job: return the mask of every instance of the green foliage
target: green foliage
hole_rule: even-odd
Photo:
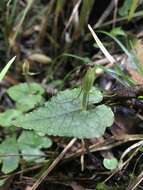
[[[111,35],[116,36],[126,36],[126,34],[122,28],[120,27],[116,27],[114,28],[110,31],[110,33]]]
[[[38,159],[43,155],[44,157],[44,153],[39,149],[43,148],[47,148],[51,147],[52,143],[52,141],[50,139],[46,137],[40,136],[32,131],[23,131],[23,132],[18,139],[18,144],[21,151],[23,155],[23,158],[28,161],[30,161],[34,160],[34,161]],[[33,156],[29,156],[27,155],[31,154],[32,152]]]
[[[114,68],[112,69],[107,69],[105,67],[105,70],[107,70],[109,73],[114,74],[115,78],[122,83],[122,84],[127,86],[135,84],[135,83],[128,74],[125,74],[125,73],[119,65],[120,64],[115,64]],[[122,50],[128,57],[131,62],[131,63],[135,63],[135,59],[133,54],[121,43],[119,39],[110,33],[106,32],[101,32],[104,34],[105,34],[113,39],[119,46]]]
[[[91,62],[91,60],[87,57],[82,57],[68,53],[64,53],[63,56],[65,56],[77,59],[78,60],[82,62],[80,63],[87,64]]]
[[[82,107],[85,111],[87,108],[88,100],[88,96],[91,89],[93,85],[95,78],[95,68],[89,68],[86,73],[83,79],[82,88],[83,96],[82,103]]]
[[[128,16],[128,20],[131,20],[132,19],[137,8],[139,3],[139,0],[132,0],[129,12]]]
[[[107,159],[109,158],[104,158],[103,163],[104,167],[109,170],[113,170],[117,168],[118,164],[118,160],[117,159],[113,157],[114,158],[111,158]]]
[[[127,16],[130,8],[130,6],[132,2],[132,0],[124,0],[123,6],[120,8],[118,12],[119,12],[120,16]]]
[[[99,58],[100,60],[100,53],[90,59],[86,56],[90,56],[94,54],[93,50],[89,48],[91,37],[88,33],[87,26],[88,22],[95,26],[100,18],[106,17],[106,10],[101,16],[94,12],[95,5],[98,6],[95,1],[91,0],[73,1],[69,2],[64,0],[50,1],[37,1],[31,0],[27,1],[9,0],[7,2],[1,1],[0,5],[1,21],[1,32],[0,36],[2,40],[1,49],[1,61],[7,59],[14,51],[18,56],[18,63],[13,71],[20,70],[20,63],[28,60],[30,63],[30,70],[36,73],[41,69],[40,77],[42,73],[46,73],[45,81],[52,86],[56,86],[55,83],[60,81],[64,86],[64,80],[57,77],[67,72],[71,73],[72,68],[77,74],[69,75],[75,79],[66,83],[71,85],[75,82],[78,71],[77,66],[82,66],[81,70],[85,68],[87,64],[91,64]],[[67,90],[60,93],[49,101],[42,107],[35,110],[35,108],[42,105],[44,101],[42,96],[44,92],[40,85],[28,84],[20,84],[10,88],[7,92],[10,97],[15,103],[14,109],[6,109],[6,111],[0,114],[0,126],[2,129],[2,138],[6,138],[0,145],[0,154],[6,155],[0,157],[3,173],[7,173],[11,172],[17,168],[19,164],[20,158],[29,161],[34,162],[42,160],[46,157],[40,148],[47,148],[51,146],[51,141],[44,136],[38,134],[44,134],[72,137],[84,138],[101,137],[107,127],[111,126],[113,122],[113,114],[110,108],[102,103],[102,94],[99,90],[92,88],[93,82],[93,73],[90,73],[80,89]],[[136,12],[138,5],[142,1],[136,0],[124,0],[114,7],[110,17],[102,20],[106,20],[98,27],[104,27],[110,29],[110,23],[113,23],[113,28],[111,34],[122,49],[130,58],[134,62],[132,54],[124,45],[125,39],[129,36],[120,27],[114,28],[115,25],[123,24],[128,25],[124,21],[130,21],[133,17],[143,17],[143,11]],[[125,84],[134,84],[118,63],[114,63],[115,67],[109,68],[100,64],[95,66],[100,69],[111,74],[120,81]],[[42,52],[49,53],[46,57],[52,56],[51,65],[42,66],[41,58],[38,64],[33,64],[37,59],[38,52]],[[104,160],[104,166],[110,170],[115,169],[117,165],[117,160],[113,159]],[[0,75],[0,82],[8,70],[14,59],[14,57],[7,65]],[[66,54],[67,60],[60,56],[61,52],[69,52],[84,56],[84,58],[74,55]],[[111,187],[102,183],[95,189],[114,189]],[[83,64],[77,65],[76,61],[72,62],[70,57],[79,59]],[[123,39],[123,44],[116,38],[118,36]],[[35,55],[33,60],[29,59],[31,55]],[[19,80],[19,71],[15,80]],[[48,50],[46,51],[47,46],[44,42],[48,42]],[[5,101],[2,104],[2,110],[5,105]],[[119,6],[123,3],[119,13]],[[15,156],[7,156],[9,154],[15,154]],[[116,10],[121,16],[116,15]],[[78,3],[81,5],[76,9]],[[15,132],[15,136],[10,134]],[[3,137],[3,134],[9,136]],[[4,183],[0,181],[0,185]],[[22,127],[18,129],[15,127]],[[27,131],[22,129],[28,129]]]
[[[84,26],[88,23],[88,19],[90,14],[90,12],[93,6],[94,2],[94,0],[89,0],[91,1],[87,0],[83,0],[83,1],[80,13],[79,24],[81,30],[83,31],[84,30]]]
[[[127,16],[128,20],[131,20],[134,16],[134,15],[139,3],[139,0],[124,0],[123,6],[118,10],[120,11],[118,11],[120,16]]]
[[[13,57],[6,65],[0,73],[0,83],[2,81],[6,74],[8,70],[14,61],[16,57]]]
[[[51,140],[46,137],[40,136],[34,132],[32,131],[23,131],[17,140],[16,137],[12,135],[11,137],[7,137],[0,145],[0,153],[2,156],[0,158],[2,165],[2,172],[6,174],[11,172],[18,168],[18,164],[19,166],[20,157],[19,153],[22,153],[23,156],[22,156],[24,160],[29,161],[41,161],[41,156],[43,160],[44,158],[44,153],[39,149],[44,148],[49,148],[52,144]],[[1,127],[5,127],[11,130],[15,129],[15,128],[12,124],[13,120],[23,115],[22,111],[28,111],[32,109],[36,106],[43,102],[43,100],[42,96],[44,92],[44,89],[39,84],[35,83],[29,83],[31,84],[24,83],[23,83],[10,87],[7,91],[7,92],[12,99],[16,102],[16,108],[18,109],[8,109],[4,112],[0,114],[0,125]]]
[[[46,102],[44,107],[42,107],[37,110],[20,117],[16,119],[13,123],[15,126],[20,127],[26,129],[32,129],[38,132],[41,132],[45,134],[59,136],[73,137],[84,138],[101,137],[104,133],[106,128],[112,125],[114,117],[112,112],[110,108],[104,105],[100,105],[94,108],[91,106],[95,103],[99,103],[102,99],[102,93],[98,90],[96,88],[92,88],[89,94],[89,102],[88,106],[91,108],[84,112],[81,107],[81,101],[83,97],[83,94],[80,94],[81,88],[77,88],[72,90],[66,90],[60,93],[56,96],[51,99],[51,101]],[[79,94],[81,95],[78,98],[77,95]]]
[[[106,184],[102,183],[98,183],[96,187],[97,190],[109,190],[110,189],[111,190],[111,188],[109,188]]]
[[[15,136],[9,137],[6,138],[0,145],[0,155],[2,155],[0,158],[0,160],[2,164],[2,169],[1,169],[3,173],[7,174],[13,171],[18,167],[20,159],[20,151],[23,155],[23,159],[27,161],[35,161],[41,158],[41,156],[44,156],[44,153],[39,149],[44,148],[48,148],[52,145],[52,141],[48,138],[44,137],[38,135],[32,131],[23,131],[19,138],[18,137],[18,141]]]
[[[35,0],[29,0],[26,7],[25,8],[22,14],[22,16],[17,26],[16,25],[16,30],[13,37],[11,41],[11,44],[12,46],[17,37],[20,31],[26,17],[34,1]]]
[[[85,138],[100,137],[103,135],[106,128],[112,125],[113,121],[113,114],[110,108],[102,104],[95,107],[94,104],[102,102],[103,97],[102,93],[97,89],[92,87],[93,82],[88,90],[88,97],[89,95],[87,110],[83,112],[82,106],[82,102],[84,94],[81,88],[76,88],[71,90],[67,90],[59,92],[57,96],[51,98],[51,100],[45,103],[44,106],[32,112],[26,113],[28,114],[23,114],[22,111],[28,111],[34,107],[41,102],[44,89],[39,85],[35,83],[25,84],[27,83],[23,83],[10,87],[7,91],[8,95],[16,102],[16,109],[8,109],[4,112],[0,114],[0,125],[3,127],[8,127],[10,131],[14,127],[20,127],[26,129],[31,129],[35,131],[23,131],[17,139],[15,136],[7,137],[0,145],[0,149],[2,168],[2,172],[6,174],[16,170],[19,164],[20,158],[19,152],[24,160],[29,161],[42,161],[45,157],[44,153],[39,149],[44,148],[49,148],[52,144],[51,140],[46,137],[40,136],[39,133],[45,135],[45,134],[61,136],[72,137]],[[23,108],[19,110],[18,104]],[[36,96],[40,97],[37,102]]]
[[[10,137],[8,138],[0,144],[0,155],[4,155],[0,157],[0,161],[2,162],[2,167],[1,171],[6,174],[11,172],[15,170],[18,166],[19,165],[20,157],[18,156],[19,152],[17,142],[15,137]]]
[[[31,84],[24,83],[20,83],[22,84],[19,84],[9,88],[7,91],[8,95],[16,102],[16,106],[18,110],[20,110],[24,112],[28,111],[32,109],[36,106],[42,103],[43,102],[43,98],[42,96],[44,92],[44,89],[39,84],[35,83],[29,83]]]
[[[7,179],[1,179],[0,182],[0,187],[1,187],[5,184]]]
[[[100,32],[108,36],[114,40],[119,46],[122,50],[131,60],[132,61],[133,61],[133,57],[130,51],[121,43],[119,39],[108,32],[102,31]]]
[[[16,13],[18,5],[18,0],[13,0],[15,1],[10,1],[7,3],[7,7],[8,11],[9,14],[6,15],[7,29],[8,31],[10,28],[10,26],[11,28],[13,23],[14,25],[14,20],[16,17],[17,16]]]
[[[0,126],[5,127],[10,127],[13,120],[20,116],[21,115],[23,114],[19,111],[15,109],[7,109],[5,112],[1,113],[0,114]]]

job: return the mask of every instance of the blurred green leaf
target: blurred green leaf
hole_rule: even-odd
[[[87,0],[83,0],[82,7],[81,8],[79,22],[80,30],[84,31],[84,26],[87,25],[88,20],[90,13],[91,10],[93,6],[94,0],[89,0],[91,1]]]
[[[128,57],[131,62],[131,63],[135,63],[135,59],[133,54],[119,41],[117,37],[114,36],[107,32],[101,31],[101,33],[105,34],[113,39],[120,47]],[[108,69],[109,73],[110,71],[116,75],[116,74],[122,77],[128,85],[132,84],[136,84],[135,83],[131,78],[130,76],[123,72],[119,65],[117,64],[115,64],[114,68],[115,70]],[[119,77],[118,80],[120,80]],[[123,82],[124,84],[124,81]]]
[[[6,65],[0,73],[0,83],[2,81],[6,74],[8,70],[14,61],[15,61],[16,57],[16,56],[12,58]]]
[[[64,53],[63,56],[67,56],[73,58],[74,58],[81,61],[85,64],[87,64],[91,62],[91,60],[87,57],[82,57],[68,53]]]
[[[52,145],[52,141],[49,138],[37,135],[35,132],[31,131],[23,131],[19,138],[18,137],[18,142],[19,148],[24,156],[23,157],[25,160],[30,161],[40,158],[43,154],[44,157],[44,153],[41,151],[39,150],[42,148],[48,148]],[[28,156],[26,155],[31,154],[32,152],[33,156]]]
[[[13,171],[18,168],[20,157],[18,155],[19,153],[16,139],[13,135],[13,137],[9,137],[3,141],[0,145],[0,155],[1,155],[0,159],[2,163],[2,169],[1,169],[3,173],[7,174]]]
[[[52,141],[49,138],[41,136],[32,131],[24,131],[19,137],[17,141],[15,136],[9,137],[6,138],[0,145],[0,161],[2,164],[2,169],[1,169],[3,173],[7,174],[13,171],[18,167],[20,159],[19,152],[20,152],[20,150],[23,155],[22,157],[27,161],[32,161],[36,162],[38,159],[39,161],[42,156],[44,157],[46,155],[39,149],[44,148],[48,148],[52,145]]]
[[[126,32],[125,34],[124,29],[123,31],[121,27],[116,27],[114,28],[110,31],[110,33],[111,35],[116,36],[126,36]]]
[[[41,95],[30,95],[32,96],[23,97],[23,101],[22,99],[16,102],[16,108],[21,111],[23,112],[27,112],[27,111],[32,109],[37,106],[45,102],[44,101],[44,100]]]
[[[21,110],[21,111],[25,112],[29,110],[34,108],[36,106],[43,102],[43,98],[42,96],[44,92],[44,90],[41,85],[40,85],[36,83],[29,83],[31,84],[24,83],[20,83],[20,84],[10,87],[7,91],[8,95],[15,101],[16,101],[16,105],[17,109]]]
[[[13,120],[20,116],[21,115],[23,114],[19,111],[14,109],[7,109],[5,112],[1,113],[0,114],[0,126],[6,127],[10,127]]]
[[[96,190],[112,190],[111,187],[108,186],[104,183],[98,183],[96,187]]]
[[[130,20],[134,17],[134,15],[139,3],[139,0],[124,0],[123,6],[120,8],[118,12],[119,12],[119,15],[123,17],[123,16],[127,16],[129,21]]]
[[[140,0],[132,0],[130,7],[129,13],[128,16],[128,20],[131,20],[133,17],[137,7],[138,7],[139,1]]]
[[[106,169],[113,170],[117,168],[118,166],[118,160],[117,159],[113,157],[114,158],[111,158],[107,159],[109,158],[104,158],[103,163],[103,164]]]
[[[6,182],[7,178],[5,179],[0,179],[0,188],[2,188],[2,187]]]
[[[13,45],[15,40],[16,40],[17,37],[20,31],[26,17],[29,11],[32,6],[32,5],[34,2],[34,0],[31,0],[27,1],[27,4],[24,10],[21,18],[17,26],[16,25],[16,29],[12,38],[11,39],[11,45]]]
[[[124,2],[122,6],[119,10],[119,12],[118,10],[119,15],[123,17],[123,16],[127,16],[130,8],[130,6],[132,2],[132,0],[124,0]]]

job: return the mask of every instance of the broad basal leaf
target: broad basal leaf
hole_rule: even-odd
[[[17,109],[18,109],[25,112],[29,110],[34,108],[35,106],[39,104],[43,101],[42,94],[44,93],[44,89],[39,84],[35,83],[31,83],[29,84],[25,83],[21,83],[19,84],[9,88],[7,91],[7,92],[12,99],[16,102],[16,105]]]
[[[59,104],[60,105],[64,104],[65,105],[74,105],[74,107],[76,107],[80,109],[81,108],[81,104],[83,96],[82,89],[80,88],[75,88],[71,90],[68,90],[62,91],[57,94],[57,96],[53,97],[51,100],[51,101]],[[102,93],[96,88],[93,87],[90,91],[89,96],[88,104],[98,103],[102,101],[103,97]],[[47,103],[49,103],[48,101]]]
[[[36,83],[29,83],[31,84],[25,83],[20,83],[20,84],[10,87],[7,91],[7,92],[11,98],[15,101],[21,100],[24,97],[30,95],[42,94],[41,95],[44,93],[44,89],[41,87],[42,86]]]
[[[44,157],[44,153],[41,151],[39,150],[42,148],[48,148],[52,145],[52,141],[49,138],[37,135],[35,132],[31,131],[23,131],[19,138],[18,137],[18,142],[19,148],[21,151],[23,155],[23,158],[26,160],[30,161],[38,159],[43,155]]]
[[[31,95],[23,97],[23,99],[20,99],[22,100],[16,102],[16,108],[21,111],[24,112],[25,112],[32,109],[36,106],[42,104],[44,102],[42,96],[40,95],[32,95],[30,96]]]
[[[19,111],[14,109],[7,109],[9,110],[4,111],[6,112],[0,113],[0,126],[6,127],[10,127],[13,120],[20,116],[21,115],[23,114]]]
[[[117,159],[113,157],[114,158],[111,158],[107,159],[109,158],[104,158],[103,163],[104,167],[110,170],[113,170],[117,168],[118,164],[118,160]]]
[[[0,161],[2,162],[2,169],[1,169],[3,173],[7,174],[15,170],[18,166],[20,158],[17,154],[19,154],[18,148],[17,144],[16,139],[15,137],[10,137],[8,138],[0,144],[0,155],[4,155],[0,157]]]
[[[47,102],[44,107],[42,107],[37,110],[25,115],[18,118],[14,123],[17,127],[21,127],[27,129],[32,129],[39,132],[50,135],[61,136],[73,137],[84,138],[101,137],[104,133],[106,128],[112,125],[113,121],[113,114],[110,108],[104,105],[102,105],[92,108],[87,111],[82,111],[81,104],[82,94],[80,94],[80,89],[75,89],[71,90],[67,90],[62,92],[57,96],[52,98],[51,101]],[[94,88],[93,88],[89,95],[89,105],[100,102],[102,99],[102,95],[100,91]]]

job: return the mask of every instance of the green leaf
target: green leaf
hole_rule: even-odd
[[[39,84],[35,83],[29,83],[31,84],[24,83],[20,83],[22,84],[19,84],[9,88],[7,91],[8,95],[15,101],[16,101],[16,105],[17,109],[21,110],[21,111],[25,112],[29,110],[34,108],[36,106],[43,102],[42,94],[44,93],[44,89]]]
[[[16,139],[15,137],[9,137],[0,144],[0,155],[4,155],[0,157],[0,159],[2,163],[2,169],[1,169],[3,173],[7,174],[15,170],[18,166],[20,158],[18,155],[19,153],[17,144]]]
[[[28,111],[32,109],[38,105],[42,104],[44,101],[44,100],[41,95],[33,95],[29,96],[25,96],[23,99],[24,100],[17,101],[16,106],[17,109],[23,112],[24,112]]]
[[[81,93],[79,97],[80,90],[79,88],[71,90],[67,90],[60,92],[57,96],[52,98],[51,101],[47,102],[44,107],[42,107],[37,110],[27,114],[18,118],[14,123],[17,127],[21,127],[25,129],[32,129],[38,132],[41,132],[45,134],[59,136],[76,137],[80,138],[84,138],[101,137],[104,133],[106,128],[112,125],[114,117],[112,112],[110,108],[104,105],[97,106],[96,108],[92,108],[86,111],[82,111],[81,106],[81,102],[83,94]],[[94,88],[93,87],[89,94],[89,105],[92,105],[94,103],[98,103],[103,99],[102,95],[100,91]]]
[[[96,187],[96,190],[111,190],[111,186],[110,189],[106,184],[102,183],[98,183]]]
[[[138,99],[143,100],[143,96],[139,96]]]
[[[120,11],[118,11],[120,16],[127,16],[129,21],[134,17],[135,13],[136,10],[140,2],[139,0],[124,0],[123,6],[118,10]]]
[[[35,132],[31,131],[23,131],[19,138],[18,139],[18,143],[21,145],[28,145],[34,148],[48,148],[52,145],[52,141],[49,138],[37,135]]]
[[[24,145],[20,145],[20,149],[22,154],[23,154],[23,159],[30,162],[34,161],[34,162],[38,161],[42,157],[44,157],[44,153],[41,151],[39,150],[41,149],[31,147],[28,145],[22,144]]]
[[[22,132],[22,133],[18,139],[19,148],[21,151],[23,155],[23,158],[28,161],[31,161],[39,158],[43,155],[44,157],[44,153],[41,151],[39,150],[42,148],[48,148],[52,145],[52,141],[49,138],[40,136],[35,133],[36,132],[30,131],[26,131]],[[28,154],[33,154],[33,156],[28,156]]]
[[[68,90],[70,89],[62,91],[57,94],[57,96],[53,97],[51,100],[52,103],[57,103],[57,106],[62,106],[62,105],[64,106],[69,105],[74,106],[74,109],[80,109],[81,107],[81,105],[83,97],[82,89],[80,88],[75,88],[71,90]],[[89,95],[88,104],[90,105],[94,103],[98,103],[102,101],[103,97],[102,93],[96,88],[94,87],[92,87],[89,93]],[[49,101],[45,103],[45,105],[49,104],[50,101]]]
[[[15,61],[16,57],[16,56],[12,58],[6,65],[0,73],[0,83],[2,81],[6,74],[8,70],[14,61]]]
[[[8,94],[13,100],[17,102],[18,101],[22,99],[23,97],[27,96],[38,95],[36,94],[42,95],[44,93],[44,89],[37,83],[29,83],[31,84],[25,83],[21,83],[19,84],[9,88],[7,91]]]
[[[121,27],[116,27],[114,28],[110,31],[110,33],[111,35],[116,36],[126,36],[126,32],[125,34],[124,29],[123,31]]]
[[[104,158],[103,163],[103,164],[106,169],[113,170],[117,168],[118,164],[118,160],[117,159],[113,157],[114,158],[108,158],[110,159]]]
[[[0,114],[0,126],[6,127],[10,127],[13,120],[20,116],[21,115],[23,114],[19,111],[14,109],[7,109],[5,112],[1,113]]]
[[[79,21],[79,28],[81,31],[85,31],[84,30],[85,25],[87,25],[89,16],[90,16],[90,12],[93,7],[94,1],[95,0],[89,0],[91,1],[87,0],[83,0],[81,7]]]
[[[139,0],[132,0],[129,12],[128,16],[128,20],[131,20],[134,16],[136,10],[139,4]]]
[[[66,56],[74,58],[84,63],[85,64],[87,64],[91,62],[91,60],[87,57],[82,57],[72,54],[68,53],[64,53],[63,56]]]
[[[127,16],[131,5],[132,4],[132,0],[124,0],[123,6],[118,10],[120,11],[118,11],[120,16]]]
[[[0,179],[0,188],[1,188],[5,185],[7,178],[5,179]]]

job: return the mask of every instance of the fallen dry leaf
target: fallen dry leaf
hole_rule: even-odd
[[[44,64],[47,64],[51,62],[51,58],[48,56],[44,54],[40,53],[34,53],[28,56],[28,58],[29,60]]]

